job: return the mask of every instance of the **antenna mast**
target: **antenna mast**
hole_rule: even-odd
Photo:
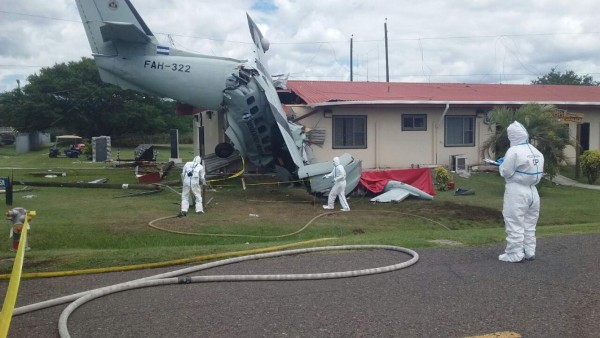
[[[350,82],[353,82],[353,35],[351,35],[350,46]]]
[[[384,28],[385,36],[385,51],[386,69],[386,82],[389,82],[389,65],[388,60],[388,44],[387,25],[387,18],[385,18]]]

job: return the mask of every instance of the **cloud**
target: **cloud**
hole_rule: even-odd
[[[177,48],[204,54],[244,59],[254,58],[245,13],[250,14],[272,44],[267,54],[271,73],[290,73],[290,79],[337,80],[347,81],[350,77],[350,40],[353,35],[353,76],[355,81],[385,81],[385,58],[384,25],[387,18],[390,81],[526,83],[549,72],[552,67],[600,79],[600,31],[597,27],[597,15],[600,11],[600,2],[593,0],[474,0],[455,2],[438,0],[408,1],[302,0],[232,0],[215,2],[211,0],[131,0],[138,11],[157,38],[164,44],[174,43]],[[57,63],[75,61],[91,54],[75,3],[71,0],[6,0],[0,13],[0,91],[16,88],[16,78],[24,84],[26,77],[44,67],[50,67]]]

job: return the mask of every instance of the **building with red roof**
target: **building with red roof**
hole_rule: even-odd
[[[491,134],[491,127],[487,122],[486,116],[494,107],[505,106],[516,108],[528,103],[551,104],[580,120],[580,130],[577,122],[568,122],[571,136],[575,139],[578,128],[580,132],[580,143],[583,149],[600,150],[600,87],[594,86],[429,83],[343,82],[311,81],[287,81],[286,88],[278,91],[282,102],[293,114],[292,119],[310,129],[309,138],[314,145],[313,150],[317,158],[323,159],[347,152],[362,160],[364,169],[404,168],[427,165],[445,165],[453,169],[458,159],[471,165],[482,163],[482,144]],[[575,162],[575,149],[571,148],[566,150],[570,161]]]

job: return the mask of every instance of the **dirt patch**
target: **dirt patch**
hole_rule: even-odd
[[[451,217],[464,220],[480,222],[495,222],[502,221],[503,217],[501,211],[492,208],[460,204],[446,201],[442,203],[422,203],[413,205],[414,212],[423,215],[428,215],[436,217],[445,218]]]
[[[444,210],[453,213],[457,217],[470,220],[477,221],[499,221],[503,220],[503,217],[501,211],[495,209],[484,207],[475,206],[458,204],[450,202],[444,202],[441,206]]]

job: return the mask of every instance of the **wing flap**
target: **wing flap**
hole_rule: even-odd
[[[433,199],[433,196],[411,185],[402,182],[390,180],[386,185],[384,189],[384,192],[390,191],[394,189],[402,189],[408,192],[413,196],[420,198],[420,199],[431,200]]]
[[[407,197],[411,195],[412,194],[408,191],[404,189],[400,188],[395,188],[390,190],[371,199],[369,200],[372,202],[379,202],[383,203],[396,202],[400,202],[407,198]]]

